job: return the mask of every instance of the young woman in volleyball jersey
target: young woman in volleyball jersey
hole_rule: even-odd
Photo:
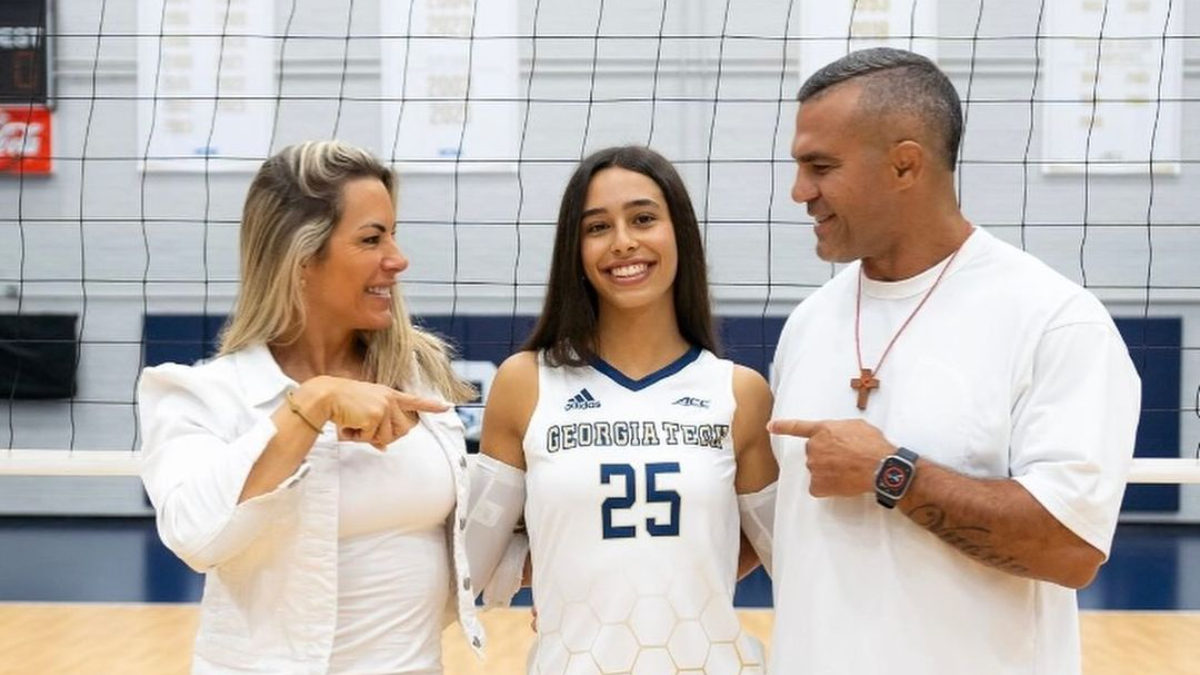
[[[523,509],[530,545],[538,637],[528,668],[533,674],[702,672],[715,675],[763,672],[761,647],[742,631],[732,604],[742,530],[768,567],[777,468],[765,428],[771,406],[771,392],[760,374],[717,357],[700,231],[684,184],[668,161],[644,147],[621,147],[599,151],[583,161],[570,180],[562,201],[545,304],[538,326],[522,351],[505,361],[492,385],[485,415],[480,458],[475,470],[467,538],[476,589],[492,578],[513,526]]]

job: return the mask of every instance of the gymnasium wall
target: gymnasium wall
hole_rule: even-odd
[[[405,172],[399,203],[400,241],[411,260],[404,287],[416,315],[530,317],[539,309],[558,197],[575,159],[593,149],[620,143],[647,143],[678,162],[705,226],[718,315],[776,321],[834,272],[816,258],[805,211],[788,198],[794,169],[788,157],[799,80],[796,43],[779,37],[798,34],[798,11],[786,0],[668,1],[666,14],[642,0],[520,0],[516,30],[541,37],[520,42],[518,83],[532,102],[518,106],[518,125],[526,130],[519,160],[512,171]],[[225,315],[235,294],[237,218],[254,162],[241,171],[203,174],[140,170],[137,131],[137,2],[62,0],[56,3],[54,172],[47,177],[0,176],[0,314],[77,314],[81,333],[76,400],[0,402],[0,448],[131,449],[136,446],[133,398],[148,316]],[[1196,165],[1184,162],[1176,175],[1117,175],[1047,174],[1026,159],[1039,157],[1041,106],[1034,106],[1034,134],[1029,134],[1039,0],[938,2],[938,7],[939,60],[968,102],[960,182],[963,209],[975,223],[1026,249],[1077,282],[1086,282],[1118,318],[1179,318],[1184,347],[1200,322],[1200,239],[1193,201],[1200,188]],[[275,30],[330,39],[291,39],[279,68],[283,94],[297,96],[278,110],[275,146],[332,135],[387,155],[381,141],[378,98],[380,83],[379,2],[277,1]],[[139,513],[146,509],[135,478],[0,478],[0,512]],[[1178,455],[1191,456],[1200,437],[1194,401],[1200,376],[1196,350],[1182,349],[1178,366]],[[1197,73],[1200,45],[1185,40],[1181,157],[1200,158]],[[1178,512],[1162,519],[1200,519],[1200,491],[1184,488]],[[1200,35],[1200,2],[1182,4],[1185,35]],[[659,34],[705,38],[657,40]]]

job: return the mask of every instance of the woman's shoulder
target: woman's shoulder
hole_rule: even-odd
[[[268,349],[264,346],[248,348],[197,362],[193,364],[165,363],[144,369],[139,384],[140,400],[151,401],[174,395],[180,395],[203,401],[220,400],[231,402],[245,398],[247,388],[253,388],[255,384],[266,384],[266,380],[271,380],[273,388],[275,377],[281,377]]]
[[[506,358],[501,364],[496,375],[497,379],[502,379],[519,382],[532,380],[536,382],[539,367],[543,359],[541,352],[528,350],[515,353]]]
[[[772,392],[766,379],[755,369],[736,363],[732,365],[732,376],[735,401],[742,405],[771,404],[772,400]]]
[[[236,353],[217,356],[190,364],[171,362],[167,362],[144,368],[142,376],[142,384],[172,384],[180,386],[200,386],[223,383],[231,378],[235,371],[234,360]]]
[[[750,367],[741,364],[725,356],[719,355],[708,349],[698,348],[699,352],[696,362],[702,364],[716,364],[730,374],[736,385],[740,383],[750,386],[758,384],[765,386],[767,382],[758,371]]]
[[[492,393],[496,392],[498,386],[503,393],[507,390],[516,393],[531,386],[535,388],[538,384],[538,370],[541,363],[541,352],[524,351],[513,354],[501,364],[492,383]]]
[[[488,393],[488,404],[490,408],[518,418],[531,412],[538,398],[539,370],[541,361],[540,353],[533,351],[522,351],[509,356],[500,366],[493,380]]]

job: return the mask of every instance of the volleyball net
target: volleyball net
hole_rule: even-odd
[[[543,298],[558,198],[574,165],[590,151],[614,144],[649,144],[672,160],[686,180],[703,226],[716,308],[732,358],[767,372],[783,317],[836,270],[815,257],[811,222],[789,196],[795,166],[789,156],[798,85],[808,74],[851,49],[886,44],[927,53],[949,74],[963,98],[967,122],[957,180],[963,211],[977,224],[1028,251],[1093,291],[1113,313],[1147,385],[1134,482],[1200,482],[1200,344],[1193,338],[1200,313],[1200,228],[1192,203],[1200,193],[1195,34],[1184,19],[1197,3],[1174,0],[1044,0],[941,2],[925,0],[139,0],[0,2],[0,475],[133,475],[139,459],[135,387],[142,366],[206,357],[238,290],[237,236],[241,204],[252,173],[267,156],[302,139],[336,138],[371,149],[400,172],[399,237],[412,265],[401,280],[415,315],[460,345],[460,370],[486,392],[497,363],[521,342]],[[482,401],[460,411],[475,433]]]

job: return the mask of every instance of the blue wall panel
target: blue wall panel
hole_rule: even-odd
[[[1179,426],[1181,381],[1182,323],[1178,317],[1156,318],[1123,318],[1116,321],[1142,379],[1142,412],[1135,454],[1140,457],[1179,457],[1180,431]],[[416,319],[420,324],[448,338],[456,346],[460,359],[499,363],[520,346],[537,320],[530,316],[453,316],[427,315]],[[213,353],[223,316],[150,315],[145,319],[146,363],[152,365],[169,361],[189,363]],[[766,377],[784,321],[783,317],[725,317],[720,322],[721,340],[727,355],[735,361],[754,368]],[[1175,512],[1179,510],[1179,487],[1175,485],[1135,485],[1128,489],[1122,510],[1144,512]],[[478,414],[464,411],[464,416],[474,415],[467,425],[478,424]]]

